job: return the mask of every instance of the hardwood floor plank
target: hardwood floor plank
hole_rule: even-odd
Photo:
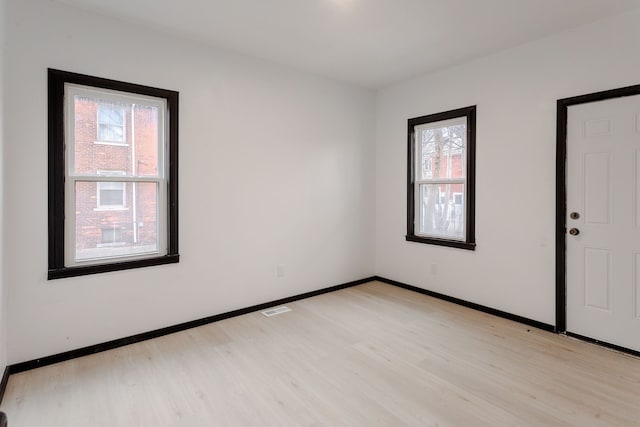
[[[1,407],[8,415],[11,426],[249,426],[640,426],[640,359],[382,283],[373,282],[290,303],[291,312],[268,318],[252,313],[124,347],[12,375]]]

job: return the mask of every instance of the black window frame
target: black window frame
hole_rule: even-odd
[[[179,93],[174,91],[53,69],[48,68],[48,229],[49,245],[48,280],[166,264],[179,262],[178,241],[178,109]],[[167,254],[145,258],[79,266],[65,266],[65,177],[66,173],[65,158],[65,84],[73,84],[150,96],[165,99],[167,107],[166,121],[168,128],[166,136],[168,140],[166,154],[169,158],[166,169],[167,195]]]
[[[471,250],[475,250],[476,246],[475,237],[475,181],[476,159],[476,105],[408,119],[407,144],[408,148],[407,175],[407,230],[406,241]],[[465,221],[466,240],[458,240],[415,235],[415,181],[416,177],[415,164],[416,157],[415,126],[458,118],[467,117],[467,153],[465,199],[467,210]]]

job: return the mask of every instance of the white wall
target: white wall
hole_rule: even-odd
[[[5,46],[6,36],[5,32],[6,28],[6,0],[0,0],[0,376],[1,376],[7,363],[7,294],[4,280],[3,259],[4,237],[3,206],[3,187],[7,181],[3,176],[4,130],[4,94],[5,72]]]
[[[378,275],[555,325],[555,268],[555,159],[556,99],[640,83],[640,57],[638,47],[640,39],[640,11],[606,20],[463,65],[419,78],[380,91],[377,98],[376,229],[376,271]],[[406,242],[406,119],[477,104],[477,169],[476,228],[477,248],[475,252]]]
[[[6,283],[10,290],[9,323],[9,363],[19,362],[370,276],[374,274],[374,149],[375,105],[372,93],[285,68],[200,46],[104,17],[75,10],[46,0],[10,0],[9,46],[6,100],[11,107],[6,112],[6,213]],[[59,280],[47,281],[47,67],[180,91],[179,241],[181,260],[179,264]],[[285,278],[276,278],[276,265],[285,265]]]

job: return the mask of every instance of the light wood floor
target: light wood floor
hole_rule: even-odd
[[[137,344],[11,376],[1,409],[9,415],[9,427],[180,426],[496,426],[640,426],[640,359],[539,330],[374,281],[367,284],[289,304],[294,311],[269,318],[253,313]]]

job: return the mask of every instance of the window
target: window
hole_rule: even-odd
[[[97,127],[98,133],[97,137],[98,141],[124,143],[125,141],[125,105],[101,102],[97,104],[98,108],[97,117]]]
[[[49,279],[74,276],[178,262],[177,221],[177,152],[178,96],[176,92],[49,69]]]
[[[476,106],[415,118],[408,120],[407,240],[415,242],[447,246],[473,250],[475,246],[474,228],[475,224],[475,118]]]

